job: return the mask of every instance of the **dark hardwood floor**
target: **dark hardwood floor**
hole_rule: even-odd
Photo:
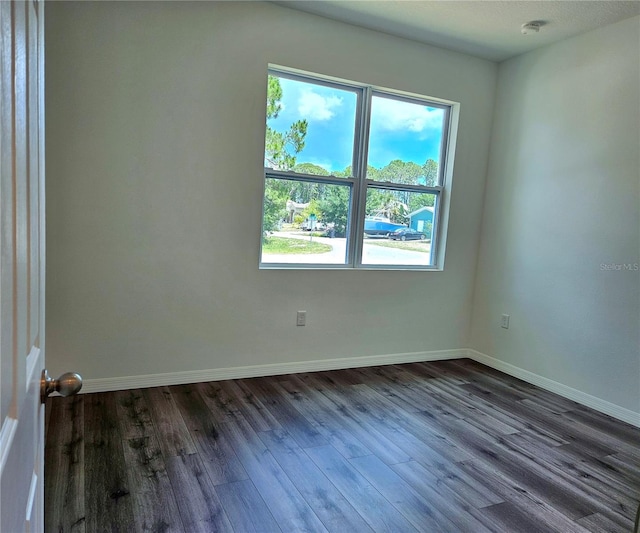
[[[640,430],[467,359],[290,375],[53,398],[48,401],[45,481],[46,531],[101,531],[269,532],[335,531],[516,532],[631,532],[640,493]]]

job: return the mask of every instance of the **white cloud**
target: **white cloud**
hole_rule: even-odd
[[[374,119],[376,128],[382,130],[393,131],[402,130],[416,132],[420,133],[429,130],[440,130],[442,126],[443,111],[439,109],[429,109],[423,106],[386,98],[376,98],[374,102],[372,119]]]
[[[334,109],[342,105],[342,98],[335,96],[331,96],[325,97],[310,90],[306,89],[301,92],[298,102],[298,111],[302,117],[312,120],[325,121],[331,119],[335,114]]]

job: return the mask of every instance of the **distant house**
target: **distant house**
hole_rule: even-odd
[[[433,207],[425,206],[413,212],[408,215],[410,221],[408,226],[427,235],[427,238],[431,238],[431,234],[433,226],[433,214],[434,212]]]
[[[300,214],[311,204],[307,203],[297,203],[291,200],[287,200],[286,204],[287,218],[287,222],[293,223],[296,214]]]

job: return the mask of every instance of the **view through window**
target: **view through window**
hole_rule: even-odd
[[[444,170],[451,108],[445,104],[420,97],[402,95],[368,86],[332,81],[280,70],[270,70],[268,75],[267,116],[265,139],[265,183],[262,224],[261,266],[289,268],[299,266],[426,269],[435,266]]]

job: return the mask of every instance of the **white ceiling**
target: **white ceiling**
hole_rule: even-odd
[[[640,1],[594,0],[399,0],[281,0],[274,3],[287,7],[421,42],[466,53],[495,61],[501,61],[539,47],[609,24],[640,14]],[[531,21],[539,21],[545,23],[538,34],[521,35],[520,29],[522,24]]]

